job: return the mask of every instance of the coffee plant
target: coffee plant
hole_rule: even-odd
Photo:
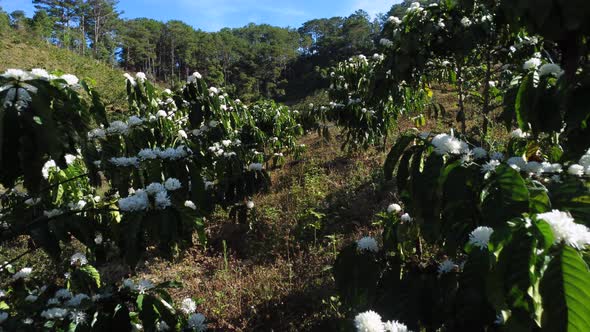
[[[351,71],[350,77],[370,87],[356,102],[361,105],[377,100],[388,100],[393,109],[402,109],[406,101],[399,85],[427,93],[433,85],[453,86],[457,94],[458,120],[461,124],[461,134],[430,133],[413,130],[399,137],[387,157],[384,167],[384,178],[395,181],[400,202],[378,215],[383,231],[380,243],[373,237],[362,238],[341,251],[334,267],[334,275],[340,296],[352,313],[359,313],[353,322],[358,331],[474,331],[495,330],[518,331],[584,331],[590,329],[590,292],[589,249],[590,241],[590,176],[588,122],[590,111],[582,105],[587,87],[588,31],[580,17],[589,17],[587,5],[554,1],[522,3],[517,6],[498,1],[442,1],[424,8],[418,3],[412,4],[403,18],[389,17],[383,31],[383,55],[374,67],[340,65]],[[513,131],[510,140],[502,144],[487,141],[489,123],[493,120],[493,113]],[[465,123],[467,103],[481,110],[483,124],[481,132],[467,132]],[[354,116],[354,110],[342,114],[344,119]],[[341,125],[356,128],[343,119]],[[413,111],[423,112],[424,108],[414,106]],[[336,78],[346,89],[345,79]],[[581,9],[574,16],[573,8]]]
[[[280,165],[287,154],[300,155],[304,148],[295,141],[303,133],[297,114],[273,102],[261,102],[250,107],[230,98],[222,89],[207,86],[199,73],[194,73],[180,91],[158,91],[141,72],[134,77],[126,74],[129,111],[123,115],[109,114],[90,81],[80,80],[76,76],[36,69],[28,71],[12,69],[0,76],[0,153],[1,185],[8,188],[1,197],[1,242],[7,244],[24,234],[30,237],[33,249],[43,249],[53,260],[59,271],[50,283],[35,275],[35,267],[18,267],[20,256],[1,265],[0,322],[8,330],[46,329],[59,331],[146,330],[206,330],[206,318],[196,311],[196,302],[189,298],[175,305],[166,289],[181,286],[174,281],[156,285],[148,280],[104,278],[99,271],[110,264],[124,264],[133,269],[149,255],[159,255],[169,258],[177,257],[180,250],[193,244],[193,232],[197,233],[200,245],[206,245],[205,220],[217,207],[225,208],[239,222],[246,223],[249,209],[254,208],[253,196],[271,185],[264,164]]]

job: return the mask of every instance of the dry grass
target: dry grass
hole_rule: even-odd
[[[334,261],[336,252],[341,246],[367,234],[377,235],[377,230],[370,223],[375,213],[384,209],[391,200],[391,190],[376,184],[385,154],[376,150],[347,156],[340,151],[337,140],[327,142],[315,135],[308,135],[301,140],[310,148],[302,161],[293,161],[271,173],[273,181],[272,192],[255,198],[256,206],[252,216],[251,226],[232,224],[221,212],[209,221],[210,245],[207,250],[193,248],[184,254],[180,261],[173,263],[157,260],[150,261],[143,269],[143,276],[156,280],[179,280],[185,286],[172,293],[177,301],[189,296],[201,300],[199,308],[208,318],[214,331],[296,331],[317,330],[321,324],[326,324],[338,313],[325,303],[335,292],[330,268]],[[318,221],[314,214],[324,215],[315,234],[308,224]]]

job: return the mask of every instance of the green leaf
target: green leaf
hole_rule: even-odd
[[[533,99],[534,95],[533,74],[531,73],[524,78],[518,91],[516,98],[515,110],[517,121],[519,128],[525,131],[528,131],[530,122],[533,115],[534,110]]]
[[[384,175],[386,180],[391,180],[393,177],[393,173],[398,163],[401,156],[404,151],[415,138],[415,135],[411,134],[406,134],[401,136],[392,148],[387,156],[384,166]]]
[[[542,320],[542,327],[543,331],[557,331],[580,332],[590,331],[590,274],[588,267],[579,254],[574,248],[567,246],[562,246],[557,254],[550,262],[541,281],[541,294],[543,298],[543,306],[544,310]]]
[[[519,172],[506,165],[500,165],[496,170],[490,181],[483,190],[481,195],[482,211],[482,216],[488,225],[493,227],[501,225],[512,218],[518,216],[528,211],[529,205],[529,192],[524,180]]]
[[[548,250],[553,244],[555,240],[555,237],[553,231],[551,227],[546,221],[542,220],[538,220],[535,224],[537,232],[538,231],[542,238],[542,244],[545,250]]]

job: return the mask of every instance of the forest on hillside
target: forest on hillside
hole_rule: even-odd
[[[194,28],[182,21],[174,20],[163,22],[148,18],[123,19],[122,14],[117,8],[118,0],[33,0],[36,10],[33,17],[27,17],[23,11],[5,12],[0,8],[0,31],[10,28],[31,33],[48,42],[80,54],[89,56],[129,71],[146,73],[150,78],[171,84],[182,81],[195,71],[202,73],[214,84],[224,86],[232,93],[247,101],[262,98],[271,98],[282,101],[293,101],[311,94],[318,89],[327,87],[320,70],[355,55],[375,53],[386,16],[409,7],[410,0],[393,6],[390,13],[384,13],[373,19],[365,11],[359,10],[347,17],[318,18],[303,23],[301,27],[277,27],[264,24],[250,24],[241,28],[224,28],[217,32],[205,32]]]

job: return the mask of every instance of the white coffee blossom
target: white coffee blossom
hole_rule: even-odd
[[[541,77],[551,75],[551,76],[560,77],[563,73],[563,71],[559,65],[550,63],[549,64],[545,64],[540,67],[539,72],[539,76]]]
[[[125,122],[121,121],[113,121],[106,130],[106,133],[110,135],[126,135],[129,131],[129,127]]]
[[[57,167],[56,162],[53,160],[49,160],[43,165],[42,170],[42,174],[45,179],[48,179],[50,170],[54,170],[59,171],[59,167]]]
[[[487,151],[484,149],[480,147],[476,147],[471,151],[475,159],[485,159],[487,156]]]
[[[411,216],[407,213],[404,213],[400,218],[401,221],[405,223],[408,223],[412,221],[413,220]]]
[[[398,25],[402,23],[401,19],[397,18],[399,17],[394,16],[390,16],[387,20],[388,22],[393,24]]]
[[[514,138],[522,139],[527,138],[531,135],[530,134],[522,131],[520,128],[517,129],[511,132],[511,136]]]
[[[469,238],[469,243],[473,245],[482,249],[487,248],[489,241],[491,236],[494,231],[491,227],[480,226],[470,233]]]
[[[458,154],[465,153],[469,151],[468,147],[466,143],[450,135],[444,134],[440,134],[435,136],[432,140],[432,144],[435,148],[435,152],[440,155],[447,154]]]
[[[384,323],[384,326],[385,332],[409,332],[408,327],[404,324],[400,322],[393,320],[394,321],[389,321]]]
[[[129,127],[139,126],[139,125],[143,124],[144,120],[137,116],[134,115],[130,117],[129,118],[127,122],[127,123]]]
[[[100,128],[96,128],[96,129],[91,130],[87,135],[89,139],[101,139],[106,137],[106,133],[104,129]]]
[[[174,191],[180,189],[182,186],[181,182],[178,179],[174,178],[169,178],[165,181],[164,185],[165,189],[169,191]]]
[[[531,174],[535,174],[539,175],[542,173],[544,168],[542,164],[538,162],[534,161],[531,161],[527,163],[524,168],[524,172]]]
[[[363,237],[357,241],[357,250],[362,251],[378,252],[379,248],[377,242],[374,238],[370,237]]]
[[[81,253],[76,253],[71,256],[71,261],[70,259],[71,265],[82,266],[87,264],[88,262],[88,261],[85,255]]]
[[[160,192],[166,191],[167,188],[163,184],[153,182],[155,183],[152,183],[145,188],[145,191],[150,195],[155,195]]]
[[[141,72],[137,72],[139,73],[136,73],[136,78],[138,81],[143,83],[147,78],[145,73]]]
[[[195,301],[190,298],[186,298],[182,301],[181,305],[180,310],[187,315],[188,315],[195,312],[196,308],[196,304]]]
[[[527,163],[525,159],[522,157],[518,156],[516,157],[512,157],[507,160],[507,164],[511,167],[517,171],[521,171],[522,170],[526,167]]]
[[[395,203],[394,204],[390,204],[387,209],[387,212],[390,213],[398,213],[402,211],[402,209],[400,205]]]
[[[73,296],[70,290],[64,288],[57,290],[54,296],[55,296],[55,298],[64,300],[72,298]]]
[[[464,27],[468,27],[472,25],[472,23],[470,19],[466,17],[464,17],[461,19],[461,23]]]
[[[553,210],[553,211],[536,215],[538,216],[536,218],[544,220],[551,226],[555,239],[555,243],[564,242],[570,246],[580,250],[584,249],[590,242],[590,229],[584,225],[575,223],[573,217],[568,212],[564,212],[557,210]]]
[[[23,279],[25,280],[29,278],[32,272],[32,268],[28,267],[24,267],[26,268],[23,268],[14,274],[12,277],[13,280],[18,280]]]
[[[59,308],[52,308],[45,310],[41,313],[41,317],[42,317],[49,320],[60,320],[64,318],[67,315],[68,311],[67,309]]]
[[[139,165],[139,161],[137,157],[114,157],[109,160],[112,164],[113,164],[118,167],[138,167]]]
[[[65,74],[61,76],[58,78],[65,80],[68,85],[71,86],[75,85],[79,83],[79,79],[74,75],[70,74]]]
[[[541,65],[541,61],[539,58],[533,57],[525,62],[523,66],[523,69],[526,70],[535,70]]]
[[[125,198],[121,198],[118,202],[119,207],[122,211],[127,212],[131,212],[142,211],[147,210],[149,206],[149,202],[148,195],[145,191],[139,190],[134,194]]]
[[[504,154],[500,152],[494,152],[490,154],[490,159],[494,160],[498,160],[499,161],[504,159]]]
[[[35,302],[36,300],[37,302],[38,296],[31,294],[29,294],[26,298],[25,296],[25,301],[31,303]]]
[[[137,84],[135,80],[130,74],[126,73],[125,72],[124,76],[129,83],[133,86],[136,86]]]
[[[373,311],[367,311],[357,315],[354,320],[354,322],[357,332],[385,332],[385,328],[380,315]]]
[[[246,207],[249,209],[253,209],[255,205],[255,203],[253,201],[249,200],[248,202],[247,200]]]
[[[263,167],[263,165],[259,163],[253,163],[249,165],[248,170],[251,171],[262,171]]]
[[[158,192],[155,197],[155,205],[157,209],[159,209],[163,210],[172,205],[170,198],[165,190],[161,192]]]
[[[495,171],[495,170],[501,163],[497,160],[493,159],[483,165],[481,169],[482,173],[486,173]]]
[[[156,324],[156,330],[159,332],[166,331],[170,330],[170,326],[164,321],[158,321]]]
[[[439,264],[438,271],[439,275],[440,275],[451,272],[457,267],[453,260],[449,259],[448,259],[443,262]]]
[[[585,171],[584,167],[581,165],[575,164],[571,164],[568,169],[568,173],[571,175],[578,176],[583,176]]]
[[[197,207],[193,201],[187,200],[186,202],[185,200],[184,206],[193,210],[196,210],[197,208]]]
[[[69,317],[72,322],[73,323],[77,325],[85,325],[87,321],[87,315],[86,313],[82,311],[74,310],[75,311],[71,311]]]
[[[187,139],[188,137],[187,133],[183,130],[182,129],[178,131],[178,135],[180,138]]]
[[[33,77],[29,73],[23,70],[19,69],[7,69],[1,76],[5,78],[9,78],[18,80],[19,81],[24,81],[29,80]]]
[[[385,47],[392,47],[394,43],[390,40],[386,38],[382,38],[381,40],[380,38],[380,44]]]
[[[81,293],[79,294],[77,294],[70,299],[65,303],[66,306],[71,307],[79,307],[81,304],[83,300],[90,300],[90,298],[88,295]]]
[[[561,173],[563,172],[563,168],[561,164],[556,163],[552,164],[548,162],[544,162],[540,165],[542,165],[542,172],[547,173]]]

